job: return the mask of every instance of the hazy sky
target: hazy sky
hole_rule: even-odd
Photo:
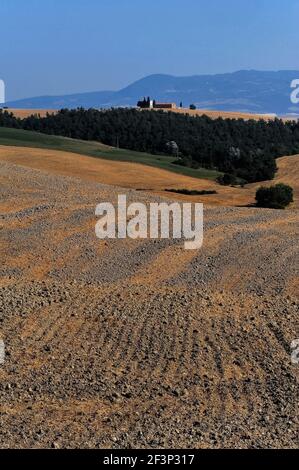
[[[276,70],[281,69],[299,69],[299,0],[54,0],[0,0],[0,79],[5,79],[7,100],[47,94],[63,94],[77,92],[118,89],[146,75],[157,73],[180,75],[226,72],[244,69]]]

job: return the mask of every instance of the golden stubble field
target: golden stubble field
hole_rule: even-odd
[[[57,112],[56,110],[46,109],[21,109],[9,108],[5,110],[8,111],[6,112],[12,113],[18,118],[19,118],[23,119],[33,115],[38,115],[41,117],[46,117],[47,114],[56,114]]]
[[[276,116],[269,114],[257,114],[241,112],[217,111],[202,109],[191,110],[188,108],[176,108],[174,109],[166,109],[165,112],[173,112],[181,114],[187,114],[191,116],[201,116],[206,115],[212,119],[216,119],[220,117],[224,119],[238,119],[251,120],[249,119],[258,120],[262,119],[267,120],[273,120]],[[37,114],[44,118],[48,114],[55,114],[59,111],[51,109],[16,109],[10,108],[6,110],[13,113],[17,117],[22,118],[22,119],[32,115]]]
[[[168,109],[164,111],[166,112],[168,111],[180,114],[187,114],[191,116],[201,116],[205,115],[213,119],[221,118],[226,119],[238,119],[249,120],[251,119],[256,120],[260,120],[262,119],[267,121],[275,119],[276,116],[271,114],[257,114],[242,112],[222,111],[201,109],[191,110],[188,108],[176,108],[174,109]]]
[[[289,184],[294,188],[295,201],[291,208],[298,208],[299,196],[299,156],[283,157],[277,160],[279,170],[274,180],[269,182],[249,184],[244,188],[223,187],[212,181],[194,178],[178,174],[161,169],[134,163],[120,162],[94,158],[60,151],[14,147],[0,146],[0,160],[9,162],[35,169],[43,170],[58,175],[78,177],[87,181],[102,183],[126,188],[142,190],[169,197],[170,193],[164,189],[179,189],[216,190],[217,194],[201,196],[189,196],[171,193],[171,197],[180,200],[187,200],[195,202],[202,202],[208,205],[227,206],[243,206],[254,204],[255,190],[262,185],[269,185],[281,182]]]

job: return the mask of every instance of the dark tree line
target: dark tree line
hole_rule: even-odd
[[[286,123],[278,119],[269,122],[262,120],[258,121],[237,119],[225,119],[219,118],[214,120],[206,116],[192,116],[162,112],[141,111],[134,109],[115,109],[99,111],[94,109],[81,109],[71,110],[63,109],[55,115],[47,115],[46,117],[32,116],[22,120],[15,117],[7,112],[0,112],[0,126],[12,127],[36,131],[52,135],[58,135],[78,139],[99,141],[108,145],[115,146],[117,140],[121,148],[156,154],[169,154],[168,142],[174,141],[178,146],[180,159],[176,163],[192,167],[202,167],[219,170],[250,182],[272,179],[276,170],[276,164],[275,159],[281,156],[299,153],[299,123],[291,121]]]

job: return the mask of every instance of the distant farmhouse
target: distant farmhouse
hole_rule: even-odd
[[[153,100],[148,97],[147,99],[145,98],[137,103],[137,106],[142,109],[176,109],[177,107],[175,103],[160,103]]]

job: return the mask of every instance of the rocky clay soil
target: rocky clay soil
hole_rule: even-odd
[[[6,347],[5,363],[0,366],[0,448],[29,448],[297,448],[299,443],[299,366],[291,363],[291,342],[299,336],[298,303],[299,285],[298,278],[299,210],[278,211],[249,208],[206,208],[205,213],[204,244],[201,250],[187,252],[179,240],[117,240],[99,241],[94,234],[96,204],[103,201],[115,202],[121,189],[1,162],[1,259],[0,336]],[[158,198],[138,191],[126,190],[129,201],[150,202]]]

